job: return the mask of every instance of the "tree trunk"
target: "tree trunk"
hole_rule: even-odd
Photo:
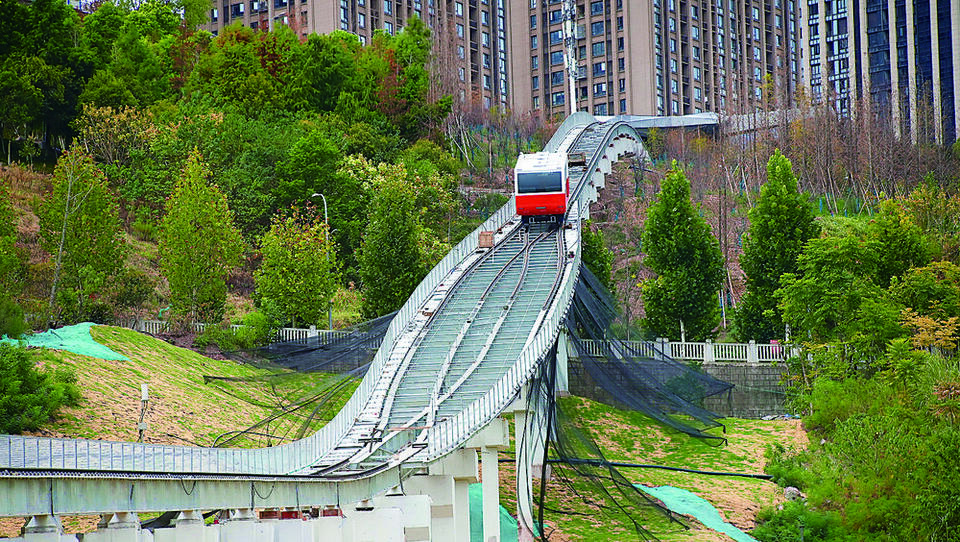
[[[69,165],[65,168],[67,179],[67,196],[64,205],[64,213],[60,238],[58,246],[53,279],[51,287],[48,310],[48,327],[52,327],[54,311],[56,300],[56,293],[62,266],[62,257],[64,248],[66,231],[70,212],[70,208],[75,171],[74,172]]]

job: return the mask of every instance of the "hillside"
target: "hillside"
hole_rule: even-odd
[[[58,420],[39,433],[44,436],[80,437],[114,440],[136,440],[140,409],[140,384],[149,384],[150,398],[145,421],[151,424],[143,440],[150,443],[211,445],[217,436],[227,431],[243,429],[329,384],[336,377],[321,373],[302,374],[256,368],[226,360],[214,360],[131,330],[107,326],[96,326],[90,330],[95,340],[128,357],[131,361],[108,361],[63,351],[31,350],[39,363],[48,366],[69,366],[75,369],[83,398],[81,406],[64,410]],[[298,428],[302,419],[295,413],[283,417],[268,428],[271,434],[282,435]],[[321,417],[328,420],[352,392],[352,384]],[[244,382],[222,382],[204,383],[204,375],[251,379]],[[256,446],[259,441],[248,440],[237,445]],[[324,421],[317,421],[314,426],[319,427]]]

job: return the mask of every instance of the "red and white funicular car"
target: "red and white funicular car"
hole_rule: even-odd
[[[569,192],[569,183],[567,157],[562,153],[537,152],[530,154],[520,154],[515,169],[515,188],[516,212],[526,221],[533,219],[555,219],[560,223],[567,209],[567,200]]]

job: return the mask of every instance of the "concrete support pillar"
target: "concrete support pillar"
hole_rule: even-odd
[[[481,447],[482,490],[483,542],[500,542],[499,510],[499,487],[498,464],[498,449],[490,447]]]
[[[456,542],[470,542],[470,536],[469,496],[469,481],[460,479],[455,479],[454,484],[454,492],[453,496],[454,504],[454,519]]]
[[[556,363],[556,392],[561,395],[569,395],[569,354],[570,344],[567,330],[562,328],[558,336]]]
[[[446,540],[453,542],[469,542],[469,531],[464,533],[458,532],[456,521],[457,503],[455,499],[455,481],[452,475],[419,475],[408,478],[404,483],[404,491],[406,495],[427,495],[431,498],[430,511],[430,527],[434,538],[441,536]]]
[[[704,346],[703,361],[705,363],[710,363],[714,362],[716,358],[714,349],[714,345],[711,339],[707,339]]]
[[[77,542],[77,535],[66,535],[63,533],[62,526],[58,517],[46,514],[34,516],[29,519],[23,530],[25,535],[21,538],[14,538],[11,542]]]
[[[906,7],[907,56],[908,66],[908,80],[905,84],[901,80],[901,85],[908,90],[908,95],[910,126],[910,134],[911,142],[916,144],[918,138],[917,109],[918,91],[916,74],[917,70],[916,62],[915,31],[915,26],[916,22],[914,8],[914,0],[906,0]]]
[[[106,514],[102,516],[97,531],[84,535],[84,542],[153,542],[153,533],[141,530],[141,526],[138,515],[133,512],[117,512],[112,514]]]

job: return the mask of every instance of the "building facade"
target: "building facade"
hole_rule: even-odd
[[[369,43],[375,31],[382,30],[392,34],[400,31],[413,16],[419,17],[432,31],[435,43],[434,52],[445,82],[444,91],[457,96],[463,103],[474,99],[487,107],[508,105],[508,92],[505,0],[240,0],[223,0],[211,10],[207,29],[216,35],[226,27],[237,23],[256,30],[268,31],[281,24],[288,26],[304,38],[313,33],[325,34],[340,30],[355,34],[363,45]]]
[[[912,140],[924,139],[945,142],[956,141],[960,127],[960,53],[960,0],[806,0],[802,26],[809,30],[803,44],[806,61],[803,70],[814,100],[831,100],[841,113],[851,114],[857,102],[872,108],[873,113],[889,117],[899,135],[910,135]]]
[[[771,104],[780,107],[791,100],[800,83],[800,35],[799,12],[793,0],[586,0],[582,4],[567,0],[510,0],[508,43],[511,71],[512,107],[518,111],[540,111],[550,115],[568,114],[571,110],[585,110],[597,115],[680,115],[710,111],[742,114],[777,97]]]

